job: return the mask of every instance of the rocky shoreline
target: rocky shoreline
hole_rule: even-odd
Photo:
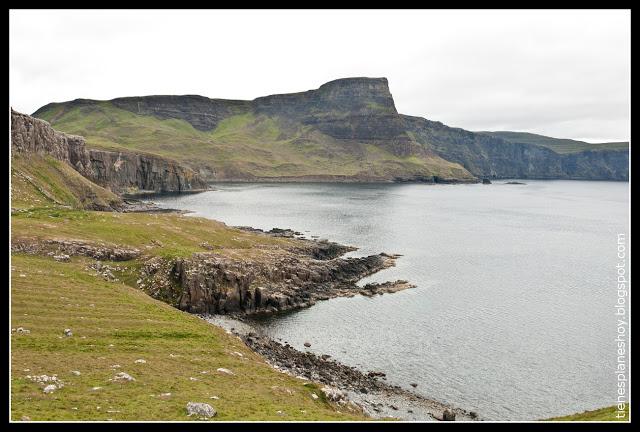
[[[411,421],[471,421],[480,420],[476,413],[453,407],[386,382],[386,374],[381,371],[362,371],[357,368],[340,363],[327,354],[317,355],[311,352],[298,350],[286,343],[282,344],[261,333],[244,317],[237,316],[233,317],[214,315],[200,314],[199,317],[214,325],[220,326],[243,341],[250,349],[264,357],[269,364],[278,371],[294,376],[302,380],[324,384],[322,391],[328,400],[339,405],[354,403],[366,414],[375,419],[390,418]],[[413,387],[417,387],[417,383],[411,383]]]

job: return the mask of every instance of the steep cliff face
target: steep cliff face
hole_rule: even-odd
[[[88,150],[91,169],[90,178],[96,183],[120,192],[183,192],[206,189],[207,185],[197,174],[173,161],[155,156],[123,152],[114,152],[99,150]]]
[[[126,152],[113,152],[98,150],[87,150],[84,137],[57,132],[45,121],[11,110],[12,151],[16,153],[46,155],[70,165],[80,174],[99,185],[117,192],[142,190],[160,192],[180,192],[207,188],[207,184],[197,174],[173,161],[153,155],[144,155]]]
[[[419,142],[429,147],[443,158],[459,163],[477,177],[506,178],[557,179],[604,180],[628,180],[628,152],[604,150],[559,154],[548,148],[538,145],[510,142],[485,134],[470,132],[462,129],[449,127],[441,123],[417,117],[402,115],[403,119],[408,130],[412,132]]]
[[[91,173],[91,166],[88,153],[85,148],[85,141],[83,137],[62,133],[55,130],[45,121],[17,112],[11,109],[11,139],[12,151],[18,153],[35,153],[41,155],[48,155],[56,159],[67,163],[73,167],[81,174],[88,177]]]

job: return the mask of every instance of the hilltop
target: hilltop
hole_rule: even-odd
[[[85,136],[88,148],[112,151],[133,151],[173,159],[195,171],[206,181],[382,181],[475,182],[482,178],[550,178],[628,180],[628,155],[623,146],[607,146],[597,153],[588,148],[576,148],[570,155],[549,145],[543,147],[529,141],[514,142],[501,134],[488,135],[445,126],[441,123],[398,113],[386,78],[361,78],[336,79],[310,91],[261,97],[250,101],[215,99],[195,95],[126,97],[105,101],[83,99],[46,105],[36,111],[34,116],[48,121],[60,131]]]

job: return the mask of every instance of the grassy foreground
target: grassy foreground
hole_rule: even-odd
[[[625,414],[624,418],[617,418],[618,411],[617,406],[612,406],[591,411],[587,411],[571,415],[547,419],[546,421],[629,421],[629,404],[626,404],[625,409]]]
[[[32,420],[189,420],[185,407],[188,401],[210,403],[219,413],[213,420],[351,420],[364,418],[356,413],[341,413],[321,398],[314,401],[311,394],[322,396],[315,385],[305,386],[303,381],[275,371],[236,338],[194,316],[177,310],[121,282],[106,282],[84,268],[91,260],[75,256],[70,263],[59,263],[48,257],[13,254],[11,265],[11,326],[31,330],[29,335],[11,335],[11,419],[20,420],[25,416]],[[46,395],[41,386],[25,377],[44,374],[58,376],[64,387]],[[121,383],[111,380],[121,370],[134,377],[135,381]],[[218,367],[232,370],[235,376],[217,372]],[[63,337],[64,328],[72,328],[73,336]],[[147,363],[134,363],[141,358]],[[80,376],[75,375],[70,371],[80,371]]]

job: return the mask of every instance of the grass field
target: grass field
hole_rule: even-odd
[[[222,120],[213,131],[199,131],[183,120],[173,119],[162,120],[152,116],[139,115],[116,107],[108,101],[95,101],[89,105],[79,106],[53,105],[38,113],[38,117],[50,122],[56,130],[84,136],[89,147],[112,150],[129,150],[172,158],[193,168],[204,168],[215,171],[217,178],[278,177],[320,176],[362,176],[388,178],[401,174],[436,175],[445,178],[473,178],[460,165],[446,161],[436,155],[399,157],[376,145],[354,141],[340,141],[323,134],[313,127],[274,117],[249,113],[235,115]]]
[[[567,416],[558,417],[549,419],[546,421],[628,421],[629,417],[629,405],[626,403],[624,418],[619,418],[617,406],[612,406],[591,411],[587,411]]]

